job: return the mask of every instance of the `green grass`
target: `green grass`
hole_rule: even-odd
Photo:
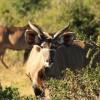
[[[49,84],[47,84],[50,90],[51,96],[52,99],[55,100],[99,100],[100,96],[100,66],[99,66],[95,68],[88,68],[90,67],[84,68],[80,71],[76,72],[78,73],[72,73],[74,72],[68,69],[65,72],[65,77],[64,75],[63,79],[59,80],[54,79],[50,79],[50,81],[46,82]]]

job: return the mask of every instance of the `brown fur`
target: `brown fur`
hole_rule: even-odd
[[[70,68],[75,71],[75,70],[80,69],[83,67],[88,66],[86,65],[90,64],[90,62],[93,56],[97,51],[95,45],[90,44],[90,43],[78,40],[74,40],[73,43],[73,44],[66,46],[68,45],[62,45],[59,47],[58,48],[56,52],[56,57],[54,63],[51,68],[50,68],[46,70],[46,74],[47,76],[58,77],[60,76],[62,71],[66,69],[67,67]],[[91,66],[94,67],[96,66],[96,63],[99,63],[100,65],[100,48],[98,52],[92,61]],[[87,54],[91,48],[92,52],[89,55],[87,58]]]
[[[6,49],[21,50],[25,50],[26,51],[24,57],[25,55],[25,59],[24,60],[28,59],[27,58],[26,55],[28,55],[28,52],[26,52],[32,48],[32,44],[34,44],[34,38],[35,36],[34,31],[33,30],[26,33],[26,35],[25,35],[25,31],[28,29],[30,29],[31,30],[28,25],[24,27],[6,27],[0,26],[0,56],[4,56]],[[28,41],[25,40],[26,37],[24,36],[32,37],[33,37],[33,39],[31,38],[32,42],[31,40],[32,43],[31,44],[27,43],[31,41],[30,40]],[[28,35],[33,34],[34,34],[34,36],[29,36],[27,35],[30,34]],[[3,62],[3,59],[2,60]]]

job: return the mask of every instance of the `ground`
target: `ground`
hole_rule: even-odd
[[[31,85],[32,87],[32,84],[28,78],[25,74],[25,67],[22,62],[22,58],[23,54],[22,56],[20,55],[21,57],[20,59],[18,55],[20,54],[18,53],[15,51],[14,52],[12,51],[9,52],[7,52],[5,57],[5,61],[9,68],[10,69],[7,69],[3,66],[1,62],[0,63],[0,81],[3,87],[15,85],[13,86],[18,87],[20,94],[20,95],[24,96],[22,95],[28,95],[26,96],[31,95],[33,95],[33,91]],[[17,55],[18,57],[13,57],[15,56],[13,55]],[[10,52],[12,55],[12,56],[9,54]]]

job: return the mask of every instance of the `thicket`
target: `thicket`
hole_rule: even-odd
[[[97,68],[92,68],[88,67],[81,69],[83,70],[78,71],[75,73],[69,69],[65,69],[67,70],[63,72],[64,74],[63,78],[59,80],[53,79],[52,78],[50,79],[46,82],[46,86],[47,86],[50,92],[50,94],[49,94],[51,99],[49,100],[74,100],[72,99],[79,100],[99,100],[100,98],[100,66],[95,67]],[[17,87],[13,86],[5,87],[0,86],[0,100],[35,100],[37,99],[33,96],[32,95],[28,96],[20,96],[20,93]]]
[[[51,79],[49,80],[47,85],[48,85],[51,95],[52,100],[85,100],[83,99],[88,100],[99,100],[100,98],[100,82],[99,84],[100,78],[100,66],[95,67],[97,68],[92,68],[88,67],[83,69],[82,70],[77,72],[78,73],[75,73],[69,69],[68,68],[65,72],[64,71],[65,75],[61,80]]]
[[[70,30],[75,32],[77,37],[78,38],[84,40],[92,40],[96,42],[100,45],[100,0],[0,0],[0,24],[6,26],[23,26],[27,24],[28,20],[30,20],[34,23],[40,25],[43,29],[45,31],[50,32],[54,32],[64,27],[64,26],[69,24],[70,28]],[[76,75],[71,71],[67,70],[65,79],[59,80],[52,80],[48,81],[47,85],[48,85],[51,91],[51,95],[54,100],[66,100],[66,99],[70,100],[74,98],[78,100],[82,98],[86,98],[89,100],[94,100],[99,97],[100,91],[100,66],[98,66],[94,69],[90,68],[86,68],[81,71]],[[19,99],[14,99],[16,98],[20,98],[20,93],[19,93],[17,88],[9,87],[5,88],[0,90],[0,99],[2,98],[6,98],[9,100],[21,100]],[[26,96],[24,100],[28,100]]]
[[[98,0],[93,1],[93,0],[55,0],[11,0],[7,1],[5,0],[1,0],[0,3],[0,23],[3,25],[10,26],[15,25],[19,26],[23,26],[27,24],[28,20],[30,20],[34,23],[40,25],[45,31],[50,32],[54,32],[60,29],[66,25],[69,24],[71,30],[76,32],[78,37],[78,38],[85,39],[91,39],[95,41],[97,41],[97,38],[100,33],[100,10],[99,12],[100,6],[100,1]]]

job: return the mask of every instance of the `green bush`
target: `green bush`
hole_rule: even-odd
[[[88,67],[81,70],[82,71],[77,71],[77,73],[75,73],[72,71],[68,69],[65,71],[65,75],[62,79],[58,80],[54,79],[49,79],[51,80],[47,82],[47,84],[49,87],[49,88],[51,95],[52,100],[74,100],[72,99],[79,100],[83,99],[92,100],[97,100],[95,99],[99,98],[100,94],[99,95],[100,91],[100,83],[99,85],[100,79],[100,66],[96,67],[95,69],[93,68]]]
[[[7,100],[5,99],[10,100],[14,100],[12,99],[16,100],[14,99],[18,100],[20,97],[19,93],[17,88],[11,87],[6,87],[4,90],[1,85],[0,89],[1,87],[0,92],[0,99],[3,100],[3,99]]]
[[[82,36],[83,34],[83,40],[85,36],[87,38],[85,39],[90,39],[95,40],[98,34],[99,33],[98,28],[100,28],[100,20],[95,18],[96,17],[94,12],[91,11],[91,6],[89,5],[87,6],[84,2],[84,1],[77,0],[71,5],[73,6],[69,9],[71,13],[70,12],[71,23],[71,27],[73,27],[75,31],[79,33],[78,35]]]
[[[100,7],[100,1],[98,0],[93,1],[91,0],[83,0],[85,1],[79,0],[27,0],[29,1],[25,0],[21,1],[22,0],[11,0],[7,1],[5,0],[1,0],[0,7],[0,23],[6,25],[6,26],[19,25],[23,26],[28,23],[27,22],[28,20],[32,20],[34,24],[35,23],[38,24],[43,27],[44,31],[52,32],[56,31],[60,29],[69,23],[70,23],[71,30],[76,31],[74,32],[78,33],[78,37],[85,39],[90,39],[95,40],[98,33],[99,35],[100,31],[99,29],[100,27],[100,15],[99,11]]]
[[[19,91],[17,90],[19,89],[13,86],[5,87],[4,90],[2,86],[0,86],[0,100],[34,100],[36,99],[32,96],[22,96],[21,98]]]

